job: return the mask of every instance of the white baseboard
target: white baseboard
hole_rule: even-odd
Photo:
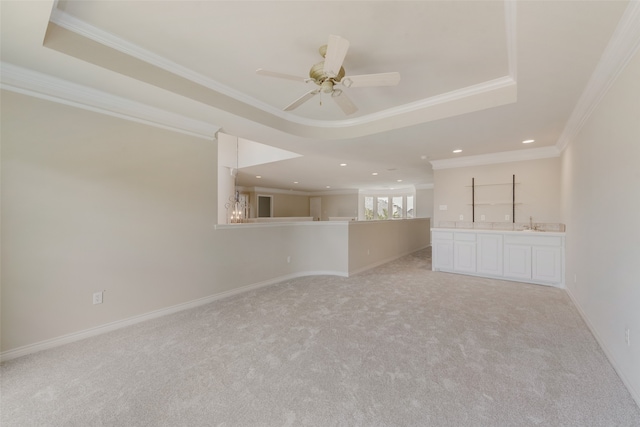
[[[620,367],[612,353],[608,349],[603,339],[599,335],[577,300],[571,292],[570,288],[566,287],[566,291],[582,318],[585,322],[601,348],[621,380],[629,391],[636,403],[640,408],[640,394],[638,390],[634,388],[635,387]]]
[[[0,362],[9,360],[74,342],[87,338],[95,336],[166,315],[193,308],[235,295],[284,281],[306,276],[317,275],[328,275],[346,277],[373,268],[414,252],[414,250],[368,265],[356,271],[348,273],[341,271],[331,271],[327,270],[298,272],[237,288],[161,309],[135,316],[54,338],[23,346],[0,353]]]
[[[183,303],[135,316],[54,338],[20,347],[0,353],[0,362],[9,360],[44,350],[53,348],[109,332],[142,322],[170,314],[204,305],[221,299],[267,286],[300,277],[315,275],[331,275],[344,277],[348,277],[347,273],[340,271],[309,271],[290,274],[226,291]]]

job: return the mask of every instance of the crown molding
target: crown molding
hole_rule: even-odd
[[[196,83],[245,103],[281,116],[285,116],[282,111],[268,104],[248,96],[243,93],[178,64],[160,55],[156,54],[137,45],[79,19],[59,9],[54,6],[50,18],[50,22],[86,38],[167,71]]]
[[[434,96],[388,109],[375,113],[360,117],[356,119],[328,122],[324,127],[341,127],[359,124],[367,124],[391,117],[404,115],[412,113],[416,111],[425,110],[430,108],[487,93],[516,86],[515,80],[509,76],[504,76],[492,80],[469,86]]]
[[[308,128],[300,130],[301,136],[311,136],[312,130],[361,128],[357,135],[349,136],[362,136],[368,134],[369,124],[379,123],[383,126],[391,126],[388,121],[395,119],[393,127],[403,127],[442,118],[442,112],[438,112],[436,107],[441,107],[451,103],[455,104],[467,98],[471,99],[481,95],[491,95],[484,102],[482,109],[515,102],[515,65],[516,51],[515,38],[516,28],[515,24],[516,6],[514,1],[505,0],[505,9],[507,48],[509,75],[453,91],[355,118],[339,120],[319,120],[306,118],[284,111],[205,76],[79,19],[55,7],[50,15],[50,22],[73,33],[125,54],[236,100],[246,105],[281,119]],[[475,99],[472,107],[456,104],[459,115],[480,109]],[[396,119],[401,117],[407,118],[401,125]],[[451,116],[450,111],[444,116]],[[346,137],[344,134],[337,137]]]
[[[537,148],[502,152],[473,156],[469,156],[439,160],[434,160],[430,162],[434,170],[456,168],[485,165],[532,160],[547,158],[560,157],[560,151],[554,146],[548,146]]]
[[[517,81],[517,2],[513,0],[504,0],[505,14],[505,24],[507,47],[507,55],[509,75],[513,81]]]
[[[314,191],[309,192],[309,196],[313,197],[314,196],[325,196],[348,195],[358,195],[358,190],[352,189],[338,189],[334,190],[330,190]]]
[[[630,1],[617,26],[601,58],[566,124],[564,129],[556,144],[558,150],[562,152],[577,135],[619,75],[640,47],[640,1]]]
[[[359,190],[345,189],[315,191],[288,190],[279,188],[257,187],[238,186],[237,189],[242,192],[249,192],[273,194],[281,194],[305,196],[311,196],[309,197],[318,196],[345,195],[357,195]]]
[[[0,85],[2,89],[66,105],[164,129],[213,141],[216,131],[221,130],[219,126],[196,120],[141,103],[137,102],[42,73],[4,62],[0,62]]]
[[[258,193],[277,194],[295,195],[302,196],[308,196],[311,194],[307,191],[293,190],[289,190],[276,188],[260,187],[239,187],[240,191],[246,191]]]

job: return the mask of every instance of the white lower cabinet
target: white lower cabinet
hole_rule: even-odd
[[[453,240],[434,240],[432,246],[432,268],[435,270],[453,270],[454,263],[453,262]]]
[[[476,272],[476,246],[475,242],[459,242],[455,241],[454,244],[454,268],[456,271],[467,272]]]
[[[562,278],[562,250],[558,247],[540,247],[532,247],[532,280],[556,283],[561,282]]]
[[[487,277],[501,277],[505,279],[564,287],[564,233],[534,233],[511,231],[486,231],[447,229],[433,229],[433,270],[477,275]]]
[[[508,278],[525,279],[531,279],[532,276],[531,271],[532,262],[531,253],[532,253],[531,246],[525,245],[505,244],[504,251],[504,277]]]
[[[523,233],[505,236],[505,253],[504,260],[505,266],[504,277],[531,282],[563,286],[564,269],[563,265],[564,251],[564,237],[560,235],[540,233]]]
[[[447,231],[432,231],[432,270],[437,271],[441,270],[448,271],[453,271],[454,266],[453,259],[453,232]]]
[[[477,234],[477,273],[482,274],[499,276],[503,275],[503,236],[499,234]]]

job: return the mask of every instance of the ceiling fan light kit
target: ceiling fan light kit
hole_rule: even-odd
[[[400,74],[395,72],[350,76],[346,76],[345,70],[342,65],[349,47],[349,41],[339,36],[330,35],[328,44],[320,47],[319,51],[325,60],[312,66],[309,73],[310,79],[278,72],[270,71],[259,68],[256,74],[308,83],[312,82],[320,87],[308,92],[284,108],[284,111],[291,111],[303,104],[320,92],[329,94],[346,116],[355,113],[358,109],[342,90],[334,86],[341,85],[348,88],[355,87],[391,86],[399,84]]]
[[[327,93],[332,93],[334,89],[333,88],[334,84],[333,81],[329,80],[326,80],[321,83],[321,88],[322,92]]]

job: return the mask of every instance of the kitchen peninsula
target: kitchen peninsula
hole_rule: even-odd
[[[430,243],[430,218],[363,221],[293,221],[265,222],[234,224],[219,224],[215,226],[216,237],[227,243],[227,251],[242,254],[238,259],[233,270],[238,272],[234,279],[243,279],[241,286],[259,286],[308,275],[329,275],[350,276],[427,247]],[[251,268],[245,268],[246,261],[250,260]]]

